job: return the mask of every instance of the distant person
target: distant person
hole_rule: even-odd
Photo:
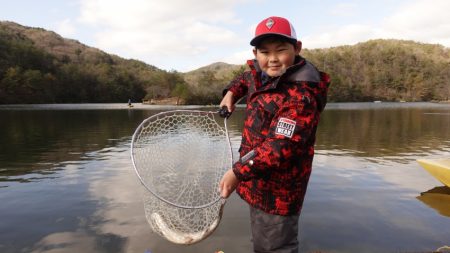
[[[220,106],[226,106],[231,113],[234,109],[234,105],[240,98],[247,96],[246,118],[245,118],[240,149],[240,159],[224,175],[219,186],[222,197],[227,198],[236,189],[238,195],[249,204],[254,252],[269,252],[298,253],[298,221],[311,171],[314,152],[315,135],[320,115],[326,104],[328,87],[330,82],[327,74],[319,71],[309,62],[299,55],[303,43],[297,39],[293,26],[287,19],[280,17],[270,17],[261,21],[256,27],[255,36],[250,42],[256,59],[247,61],[250,69],[239,76],[226,87]]]

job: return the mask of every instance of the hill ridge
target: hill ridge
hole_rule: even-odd
[[[125,59],[60,35],[42,28],[27,27],[11,21],[0,21],[0,97],[0,103],[56,103],[79,102],[124,102],[130,98],[134,101],[163,98],[175,96],[182,97],[189,104],[207,104],[220,102],[222,88],[231,81],[233,77],[245,70],[245,65],[240,65],[217,62],[183,73],[175,71],[165,71],[141,61],[132,59]],[[332,81],[329,94],[329,101],[371,101],[375,100],[396,101],[415,101],[448,100],[450,91],[450,49],[438,44],[428,44],[409,40],[375,39],[355,44],[319,49],[303,49],[301,55],[332,76]]]

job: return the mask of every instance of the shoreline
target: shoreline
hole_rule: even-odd
[[[170,97],[168,98],[153,99],[147,100],[142,100],[142,104],[147,105],[185,105],[186,103],[187,102],[183,99],[179,97]]]

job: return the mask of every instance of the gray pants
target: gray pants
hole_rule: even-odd
[[[299,245],[297,237],[298,235],[298,225],[299,215],[289,216],[282,216],[269,214],[261,210],[250,207],[250,214],[254,253],[298,253]]]

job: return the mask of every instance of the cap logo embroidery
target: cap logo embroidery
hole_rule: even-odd
[[[268,19],[265,25],[266,25],[266,27],[270,30],[273,26],[275,23],[272,19]]]
[[[280,118],[277,124],[275,134],[285,136],[289,138],[292,138],[296,124],[296,121],[285,118]]]

